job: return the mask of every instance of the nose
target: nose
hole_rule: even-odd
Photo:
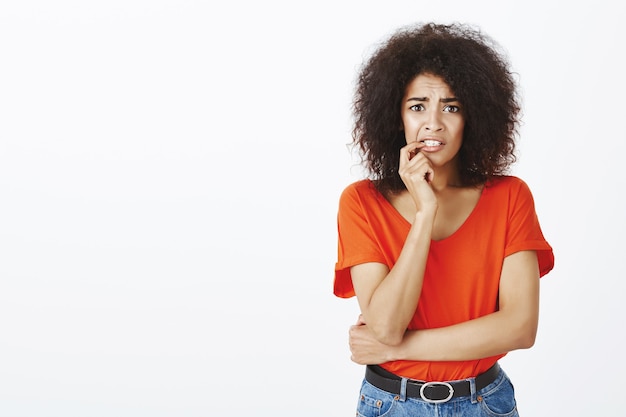
[[[441,121],[440,117],[440,113],[437,111],[432,111],[428,113],[428,118],[425,125],[426,130],[433,132],[435,131],[439,131],[443,130],[443,124]]]

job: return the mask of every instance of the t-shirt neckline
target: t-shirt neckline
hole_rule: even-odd
[[[481,194],[477,202],[467,217],[455,231],[448,236],[438,240],[431,239],[431,244],[442,243],[449,240],[459,234],[463,229],[467,227],[466,225],[471,222],[474,217],[476,217],[480,207],[485,197],[488,188],[489,188],[488,184],[484,184],[481,191]],[[410,229],[411,224],[391,203],[387,198],[374,187],[376,193],[384,202],[384,203],[397,219],[399,219],[402,223],[406,225],[407,229]]]

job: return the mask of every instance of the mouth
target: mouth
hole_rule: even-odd
[[[427,147],[443,146],[443,142],[437,140],[431,139],[427,139],[420,141]]]

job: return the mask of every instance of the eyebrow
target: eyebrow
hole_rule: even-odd
[[[414,97],[407,99],[407,102],[412,101],[418,101],[420,102],[425,101],[429,101],[429,98],[427,97]],[[456,97],[451,97],[449,98],[443,98],[439,100],[442,103],[447,103],[459,101]]]

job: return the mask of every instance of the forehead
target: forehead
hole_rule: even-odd
[[[442,77],[427,73],[423,73],[416,76],[408,83],[405,91],[407,95],[418,91],[435,93],[447,96],[453,96],[453,93],[450,87],[444,80]]]

